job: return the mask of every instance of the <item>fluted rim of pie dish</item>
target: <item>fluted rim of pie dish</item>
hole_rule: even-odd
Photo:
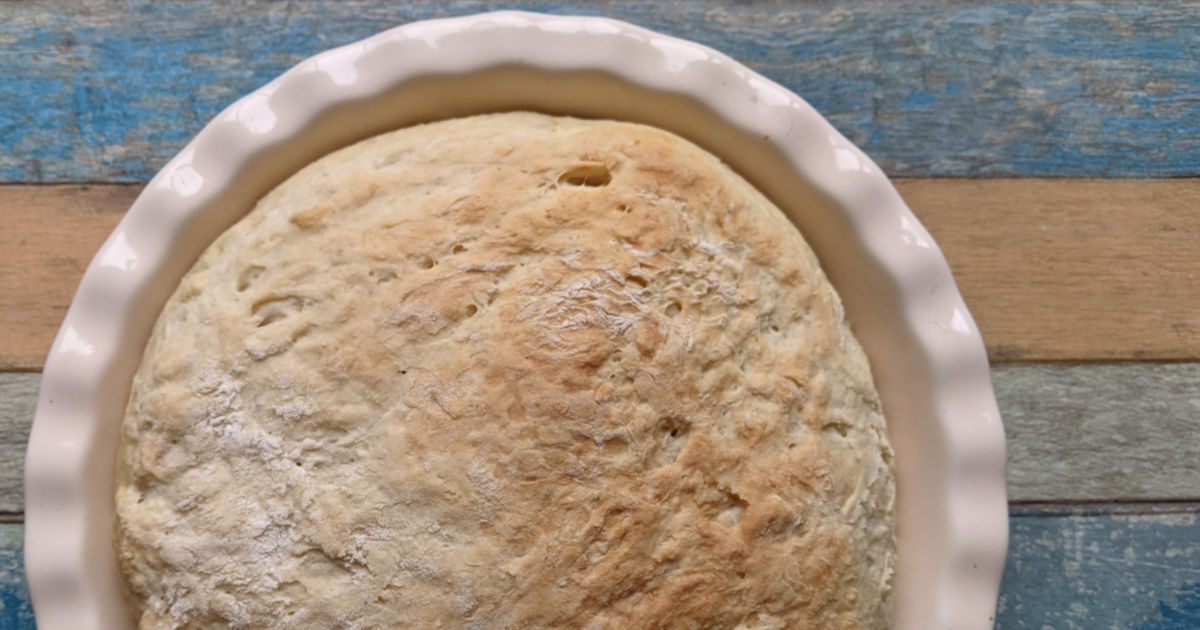
[[[926,627],[991,628],[1007,544],[1007,507],[1004,480],[1004,440],[982,340],[939,249],[879,168],[798,96],[726,56],[705,46],[606,18],[556,16],[519,12],[497,12],[408,24],[310,58],[228,107],[155,176],[89,265],[47,359],[27,454],[25,552],[28,583],[39,628],[102,628],[98,610],[102,602],[121,595],[119,585],[84,577],[105,561],[87,534],[102,526],[86,504],[86,465],[96,454],[94,435],[101,401],[128,395],[104,382],[118,355],[143,347],[144,339],[131,339],[124,321],[154,267],[170,257],[170,244],[221,187],[236,181],[239,168],[264,149],[286,140],[327,109],[352,102],[388,84],[426,75],[461,73],[508,62],[543,70],[600,70],[641,86],[677,93],[701,102],[734,126],[765,138],[788,157],[795,172],[842,210],[867,252],[899,288],[903,317],[930,366],[936,418],[946,451],[944,474],[946,540],[943,554],[922,569],[935,575],[933,597],[919,614],[909,609],[897,627]],[[432,51],[426,58],[363,59],[369,52],[396,41],[421,42]],[[314,92],[295,88],[317,73],[335,86]],[[906,566],[924,561],[901,554],[898,571],[898,598]],[[576,37],[569,51],[560,42],[565,33]],[[788,135],[793,128],[806,130],[804,142]]]

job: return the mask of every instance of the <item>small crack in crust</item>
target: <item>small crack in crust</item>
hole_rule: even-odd
[[[840,302],[799,233],[769,201],[714,157],[670,133],[632,124],[510,113],[449,120],[373,137],[314,162],[273,191],[204,253],[163,309],[135,378],[124,424],[117,474],[115,543],[129,600],[141,628],[654,628],[886,628],[895,560],[891,450],[866,360],[843,318]]]

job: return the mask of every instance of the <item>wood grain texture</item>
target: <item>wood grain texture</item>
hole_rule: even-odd
[[[1008,440],[1008,484],[1011,501],[1026,501],[1200,500],[1200,363],[1166,364],[1127,363],[1070,365],[1052,364],[994,366],[993,379]]]
[[[1191,504],[1149,514],[1015,513],[1010,519],[1010,547],[997,614],[997,630],[1079,629],[1190,630],[1200,627],[1200,511],[1200,506]]]
[[[1136,515],[1123,514],[1017,513],[1010,519],[1010,551],[997,612],[997,630],[1091,629],[1110,628],[1141,630],[1194,630],[1200,626],[1200,525],[1197,520],[1200,506],[1172,506],[1173,511]],[[35,627],[24,581],[21,545],[22,525],[0,523],[0,630],[31,630]]]
[[[0,630],[31,630],[35,628],[33,615],[24,575],[23,546],[23,525],[3,522],[0,526]]]
[[[63,319],[86,266],[133,201],[140,187],[71,185],[59,187],[25,186],[0,186],[0,219],[5,227],[0,233],[0,310],[0,370],[38,370]]]
[[[1017,503],[1042,502],[1200,500],[1200,364],[1032,364],[994,366],[993,379],[1007,436],[1009,499]],[[24,451],[36,400],[39,375],[28,373],[0,373],[0,514],[19,514],[23,509],[21,486]]]
[[[1017,501],[1060,501],[1165,498],[1196,498],[1200,491],[1200,422],[1200,364],[1157,364],[1075,365],[997,365],[994,379],[1009,438],[1010,498]],[[998,615],[998,628],[1138,628],[1144,630],[1180,630],[1200,627],[1200,533],[1194,504],[1120,505],[1115,515],[1106,504],[1083,510],[1016,507],[1011,521],[1012,543]],[[36,393],[38,374],[0,374],[0,461],[21,462]],[[33,627],[20,576],[19,538],[12,525],[0,525],[0,629]],[[0,469],[0,512],[19,511],[20,468],[15,465]]]
[[[1200,360],[1200,180],[901,180],[897,187],[944,250],[995,361]],[[137,185],[43,186],[0,185],[0,216],[8,227],[0,235],[0,370],[38,370],[86,265],[138,192]]]
[[[992,361],[1115,360],[1186,360],[1200,356],[1200,180],[1145,181],[1020,179],[1016,180],[902,180],[896,183],[902,195],[945,252],[965,299],[982,332]]]
[[[0,516],[20,514],[24,511],[23,477],[25,450],[36,405],[41,374],[31,373],[0,373]]]
[[[669,2],[546,0],[460,0],[381,3],[369,0],[111,2],[0,2],[0,167],[0,182],[145,181],[221,108],[309,55],[410,21],[503,8],[611,16],[707,44],[733,56],[805,97],[891,173],[910,176],[1192,176],[1200,171],[1200,0],[1165,3],[1035,2],[1024,1],[891,3],[883,0],[783,3],[776,1],[673,0]]]

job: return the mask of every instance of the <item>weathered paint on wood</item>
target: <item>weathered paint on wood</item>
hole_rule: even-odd
[[[1119,364],[1034,364],[993,366],[993,380],[1008,440],[1008,484],[1011,501],[1089,501],[1187,499],[1200,500],[1200,364],[1123,363]]]
[[[903,179],[896,182],[902,194],[942,246],[995,361],[1200,360],[1200,228],[1200,180],[1007,180]],[[87,264],[137,193],[137,185],[45,186],[0,185],[0,216],[8,228],[0,232],[0,333],[0,370],[38,370]]]
[[[0,525],[0,630],[32,630],[35,626],[24,574],[23,549],[23,526],[19,524],[4,523]]]
[[[1176,364],[1024,364],[995,366],[993,378],[1008,439],[1009,499],[1016,502],[1141,501],[1200,500],[1200,363]],[[0,514],[22,512],[21,468],[39,380],[37,374],[0,373]]]
[[[0,373],[0,516],[20,514],[24,511],[23,477],[25,450],[36,405],[40,375],[35,373]]]
[[[1197,522],[1198,506],[1187,506],[1174,513],[1158,513],[1142,515],[1112,514],[1015,513],[1010,520],[1011,544],[997,615],[997,630],[1083,629],[1192,630],[1200,626],[1200,526]],[[21,524],[1,524],[0,535],[0,630],[24,630],[35,628],[24,581],[21,551]]]
[[[1016,511],[1010,519],[1010,547],[998,609],[997,628],[1003,630],[1081,629],[1193,630],[1200,625],[1200,506],[1192,504],[1150,514],[1101,514]]]
[[[783,4],[776,1],[673,0],[668,2],[557,0],[464,0],[379,3],[369,0],[308,0],[287,2],[149,1],[93,2],[4,2],[0,10],[0,182],[145,181],[221,108],[309,55],[414,20],[504,8],[616,17],[710,45],[743,61],[805,97],[891,173],[912,176],[1177,176],[1200,175],[1200,0],[1166,3],[1028,2],[1024,1],[895,3],[877,0]]]

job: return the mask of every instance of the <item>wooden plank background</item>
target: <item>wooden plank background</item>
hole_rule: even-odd
[[[0,524],[0,630],[22,630],[34,627],[33,614],[24,580],[24,570],[22,536],[22,527],[18,524]]]
[[[944,250],[963,293],[982,330],[993,361],[1182,360],[1200,356],[1200,276],[1195,272],[1200,240],[1200,187],[1193,179],[1152,181],[1008,179],[899,179],[898,189]],[[0,185],[0,215],[10,229],[0,232],[0,292],[8,297],[0,306],[0,370],[35,370],[39,368],[87,263],[141,188],[137,185]]]
[[[1200,112],[1195,105],[1200,83],[1200,1],[1153,4],[1106,2],[888,2],[884,0],[805,2],[700,0],[574,2],[469,0],[386,2],[363,0],[252,1],[233,4],[215,1],[117,2],[0,2],[0,60],[8,77],[0,97],[0,180],[30,182],[145,181],[223,106],[316,51],[343,44],[408,21],[504,8],[612,16],[710,45],[743,61],[802,95],[892,174],[908,176],[1186,176],[1200,174]]]
[[[146,180],[221,108],[311,54],[411,20],[504,8],[612,16],[712,45],[803,95],[882,165],[944,250],[987,341],[1008,438],[1012,544],[997,617],[997,628],[1126,628],[1176,630],[1200,628],[1200,289],[1200,137],[1200,0],[1157,5],[1109,2],[922,1],[900,4],[876,0],[781,2],[777,0],[561,1],[490,2],[479,0],[380,2],[349,0],[144,2],[17,0],[0,4],[0,221],[0,434],[0,604],[0,630],[33,628],[21,561],[21,465],[43,357],[85,265]]]
[[[1200,628],[1200,523],[1194,506],[1142,514],[1123,513],[1109,514],[1085,510],[1051,512],[1015,509],[1010,521],[1012,541],[1006,569],[1004,588],[997,610],[997,627],[1007,630],[1082,629],[1186,630]]]
[[[1009,500],[1019,505],[1195,501],[1200,487],[1200,440],[1193,439],[1200,410],[1200,364],[1054,364],[1006,364],[995,367],[993,378],[1009,444],[1008,461]],[[23,504],[22,474],[24,449],[36,401],[39,373],[0,373],[0,519],[19,520]]]

